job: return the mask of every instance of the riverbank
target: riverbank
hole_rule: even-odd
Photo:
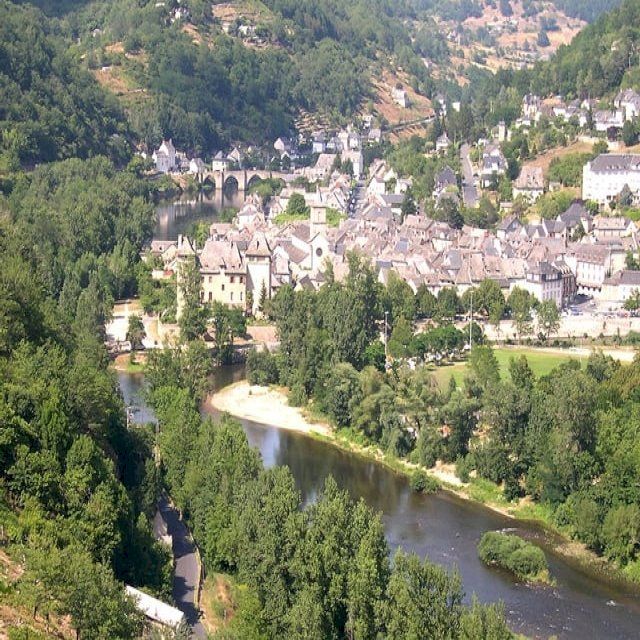
[[[229,413],[235,417],[259,423],[265,423],[283,429],[295,431],[306,434],[318,434],[330,438],[332,431],[329,424],[318,422],[311,422],[303,415],[302,410],[288,405],[286,396],[283,392],[273,388],[251,385],[247,381],[242,381],[226,387],[206,400],[218,411]]]
[[[329,443],[344,450],[377,461],[397,473],[408,476],[421,466],[387,455],[377,447],[358,443],[347,433],[334,430],[328,423],[313,420],[304,409],[289,406],[285,392],[279,389],[251,385],[246,381],[241,381],[218,391],[207,399],[207,403],[216,410],[228,413],[237,418],[301,433]],[[571,563],[581,566],[591,572],[596,572],[608,581],[631,586],[635,590],[640,588],[624,572],[590,550],[583,544],[568,538],[552,524],[543,507],[525,499],[518,504],[510,503],[503,499],[496,486],[483,480],[462,483],[455,474],[453,465],[438,465],[432,469],[423,469],[438,481],[443,489],[462,499],[477,503],[512,520],[530,523],[548,534],[547,541],[554,551]]]

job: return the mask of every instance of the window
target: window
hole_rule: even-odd
[[[212,292],[209,292],[208,295],[208,301],[211,302],[212,300]]]
[[[230,301],[233,302],[233,292],[230,292]]]
[[[321,257],[323,254],[322,248],[318,247],[315,252],[317,257]]]
[[[240,301],[244,300],[243,299],[243,292],[240,292]]]
[[[223,291],[225,290],[225,286],[223,283],[221,286],[221,290]]]
[[[209,276],[208,278],[208,282],[211,283],[212,281],[212,276]]]
[[[230,282],[232,285],[235,281],[235,277],[234,276],[230,276]]]

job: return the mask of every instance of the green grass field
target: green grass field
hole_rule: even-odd
[[[527,349],[518,349],[496,348],[494,352],[503,378],[509,378],[509,359],[525,355],[535,376],[539,377],[547,374],[558,365],[575,357],[568,354],[551,353],[531,348]],[[459,387],[463,384],[467,368],[467,362],[461,362],[446,366],[434,367],[433,373],[439,385],[443,388],[447,386],[452,375]]]

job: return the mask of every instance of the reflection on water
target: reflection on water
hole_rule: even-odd
[[[233,192],[217,190],[210,195],[199,194],[192,197],[184,195],[179,201],[160,203],[156,208],[157,218],[153,236],[157,240],[175,240],[179,234],[185,234],[193,223],[205,221],[210,223],[217,219],[219,212],[226,207],[240,208],[244,201],[244,194],[237,191]]]
[[[572,566],[546,547],[551,572],[558,584],[554,587],[530,586],[515,582],[509,574],[487,568],[477,558],[476,545],[484,531],[512,527],[528,537],[537,537],[545,547],[545,538],[540,531],[445,492],[430,496],[419,495],[411,491],[407,479],[380,465],[303,435],[245,421],[243,426],[251,444],[259,450],[266,466],[285,465],[290,468],[305,503],[315,500],[329,474],[356,499],[362,498],[375,510],[381,512],[390,548],[416,552],[450,568],[458,567],[469,601],[473,592],[484,602],[503,600],[506,614],[513,629],[530,636],[587,639],[595,638],[628,639],[640,637],[640,603],[637,593],[602,583],[594,576]],[[213,380],[217,389],[243,377],[242,367],[220,369]],[[123,380],[122,373],[120,380],[129,393],[143,382],[131,375]],[[205,403],[202,411],[210,413]]]

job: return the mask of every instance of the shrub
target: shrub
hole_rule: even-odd
[[[301,383],[295,383],[290,390],[288,397],[289,405],[296,407],[301,407],[307,404],[308,399],[304,387]]]
[[[485,564],[501,567],[511,572],[522,580],[533,581],[548,581],[548,568],[545,555],[541,549],[517,536],[496,532],[486,532],[482,537],[478,546],[478,553],[480,558]]]
[[[465,456],[459,456],[456,461],[456,474],[460,481],[465,483],[469,482],[470,477],[470,473],[474,468],[474,459],[472,454],[468,454]]]
[[[437,481],[422,470],[415,470],[412,474],[410,480],[410,485],[413,490],[419,493],[427,493],[429,494],[434,493],[438,490],[439,486]]]
[[[277,384],[279,381],[279,375],[276,356],[266,350],[259,352],[256,350],[251,350],[247,357],[247,377],[250,384],[253,384],[266,386],[272,384]]]

